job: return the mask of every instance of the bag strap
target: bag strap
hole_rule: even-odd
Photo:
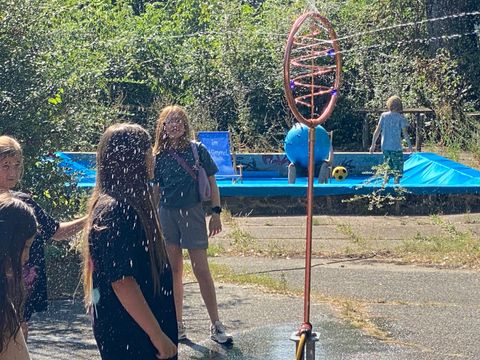
[[[186,161],[175,152],[172,150],[168,150],[169,154],[181,165],[194,180],[197,180],[197,176],[194,171],[186,162]]]
[[[198,169],[200,166],[199,156],[197,146],[195,143],[196,142],[191,141],[190,143],[192,150],[195,161],[195,165]]]

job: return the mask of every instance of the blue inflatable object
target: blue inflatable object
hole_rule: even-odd
[[[306,125],[297,123],[289,130],[285,138],[284,147],[286,155],[290,162],[305,168],[308,168],[308,135],[309,129]],[[315,165],[327,159],[329,154],[330,146],[330,139],[326,130],[319,124],[315,129],[315,133],[316,135],[314,151],[315,157]]]

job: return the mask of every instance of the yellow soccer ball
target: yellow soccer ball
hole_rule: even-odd
[[[343,181],[347,177],[348,173],[346,168],[342,166],[338,166],[334,168],[332,172],[332,176],[338,181]]]

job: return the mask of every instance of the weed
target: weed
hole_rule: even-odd
[[[315,226],[327,225],[329,224],[328,220],[327,220],[320,218],[316,218],[315,216],[312,220],[312,225]]]
[[[220,255],[225,253],[225,250],[223,246],[214,244],[210,244],[207,250],[207,256],[210,257],[216,257]]]
[[[435,235],[429,236],[418,233],[411,239],[405,241],[399,246],[397,250],[402,257],[407,260],[438,265],[447,266],[445,265],[456,267],[461,266],[478,267],[480,263],[480,239],[469,232],[462,232],[458,230],[451,224],[442,224],[442,228],[446,231],[446,235]]]
[[[241,251],[244,252],[252,249],[255,242],[255,240],[253,236],[246,231],[242,229],[237,226],[235,226],[229,233],[230,239],[231,237],[232,244],[237,251]]]
[[[210,270],[215,280],[237,284],[249,284],[256,285],[272,290],[281,292],[285,292],[287,288],[285,276],[284,276],[283,280],[279,281],[265,275],[253,274],[237,274],[229,267],[225,265],[214,264],[210,264]]]
[[[390,177],[395,176],[387,164],[382,164],[373,167],[374,174],[362,184],[355,188],[360,189],[366,186],[379,186],[377,188],[367,194],[354,195],[352,198],[343,200],[341,201],[346,203],[367,200],[367,209],[370,211],[382,208],[386,206],[391,206],[406,199],[405,195],[408,193],[406,189],[400,186],[394,186],[393,191],[387,190],[386,186]]]
[[[228,208],[224,207],[222,210],[221,217],[223,223],[230,225],[235,224],[235,221],[232,215],[230,210]]]
[[[356,233],[353,229],[351,225],[347,224],[337,224],[336,227],[339,232],[349,237],[354,244],[358,246],[364,246],[367,244],[367,240],[362,237]]]
[[[283,246],[282,245],[280,241],[268,241],[266,251],[267,255],[275,257],[282,256],[284,256],[289,253],[289,250]]]

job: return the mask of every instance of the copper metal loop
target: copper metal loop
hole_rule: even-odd
[[[335,32],[328,20],[316,12],[308,12],[296,20],[288,37],[284,60],[284,86],[288,104],[293,114],[298,121],[310,127],[314,127],[325,122],[331,114],[335,105],[340,85],[341,63],[340,51]]]

